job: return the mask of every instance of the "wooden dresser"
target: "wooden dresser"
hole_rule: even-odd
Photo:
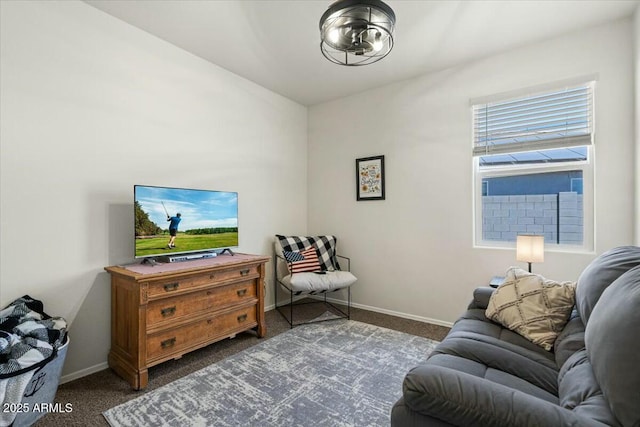
[[[171,264],[114,266],[104,268],[111,274],[111,347],[108,358],[109,366],[136,389],[146,388],[148,381],[148,368],[171,359],[177,359],[186,353],[251,329],[255,330],[258,337],[263,337],[266,332],[264,317],[264,289],[265,265],[269,257],[244,254],[237,254]]]

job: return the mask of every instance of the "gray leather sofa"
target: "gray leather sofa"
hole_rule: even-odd
[[[569,321],[557,339],[551,352],[545,350],[513,332],[487,319],[484,314],[493,288],[477,288],[469,308],[454,325],[451,331],[424,363],[411,370],[403,381],[403,397],[392,407],[391,426],[534,426],[538,427],[565,426],[640,426],[640,247],[627,246],[616,248],[596,258],[579,276],[576,291],[576,306]]]

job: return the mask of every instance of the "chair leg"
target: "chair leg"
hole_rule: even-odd
[[[349,285],[348,290],[348,297],[347,314],[347,319],[351,320],[350,319],[351,298],[351,288]]]
[[[275,295],[276,301],[275,306],[276,310],[280,313],[285,320],[290,324],[290,328],[293,328],[293,293],[294,292],[290,291],[290,303],[288,304],[278,305],[278,294],[277,285],[276,283]],[[288,305],[289,306],[290,316],[287,318],[285,311]]]

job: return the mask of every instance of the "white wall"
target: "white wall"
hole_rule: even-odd
[[[640,245],[640,4],[633,15],[633,39],[634,53],[633,57],[635,76],[634,82],[635,106],[635,195],[635,245]]]
[[[110,284],[104,266],[133,261],[133,184],[141,184],[239,191],[240,252],[271,254],[271,237],[279,231],[302,232],[306,231],[307,109],[79,2],[1,2],[1,161],[0,306],[24,294],[43,300],[48,313],[65,317],[70,323],[71,345],[63,374],[73,377],[105,364],[110,344]],[[267,304],[273,304],[269,285]]]
[[[352,269],[360,281],[353,287],[354,301],[359,304],[421,318],[453,322],[469,302],[473,287],[486,283],[494,275],[503,274],[510,265],[526,266],[516,262],[514,250],[473,248],[471,125],[469,99],[597,73],[596,124],[596,252],[633,242],[634,214],[634,137],[632,49],[632,22],[628,19],[522,48],[471,63],[312,107],[309,111],[308,213],[310,233],[334,232],[339,238],[340,252],[352,257]],[[386,201],[355,202],[354,158],[385,154],[386,180]],[[558,280],[574,280],[595,254],[563,253],[546,253],[545,263],[534,266],[534,271]]]

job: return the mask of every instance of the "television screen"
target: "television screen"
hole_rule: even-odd
[[[134,190],[135,230],[135,257],[140,258],[179,253],[200,252],[229,248],[238,246],[238,198],[236,192],[215,191],[135,185]]]

